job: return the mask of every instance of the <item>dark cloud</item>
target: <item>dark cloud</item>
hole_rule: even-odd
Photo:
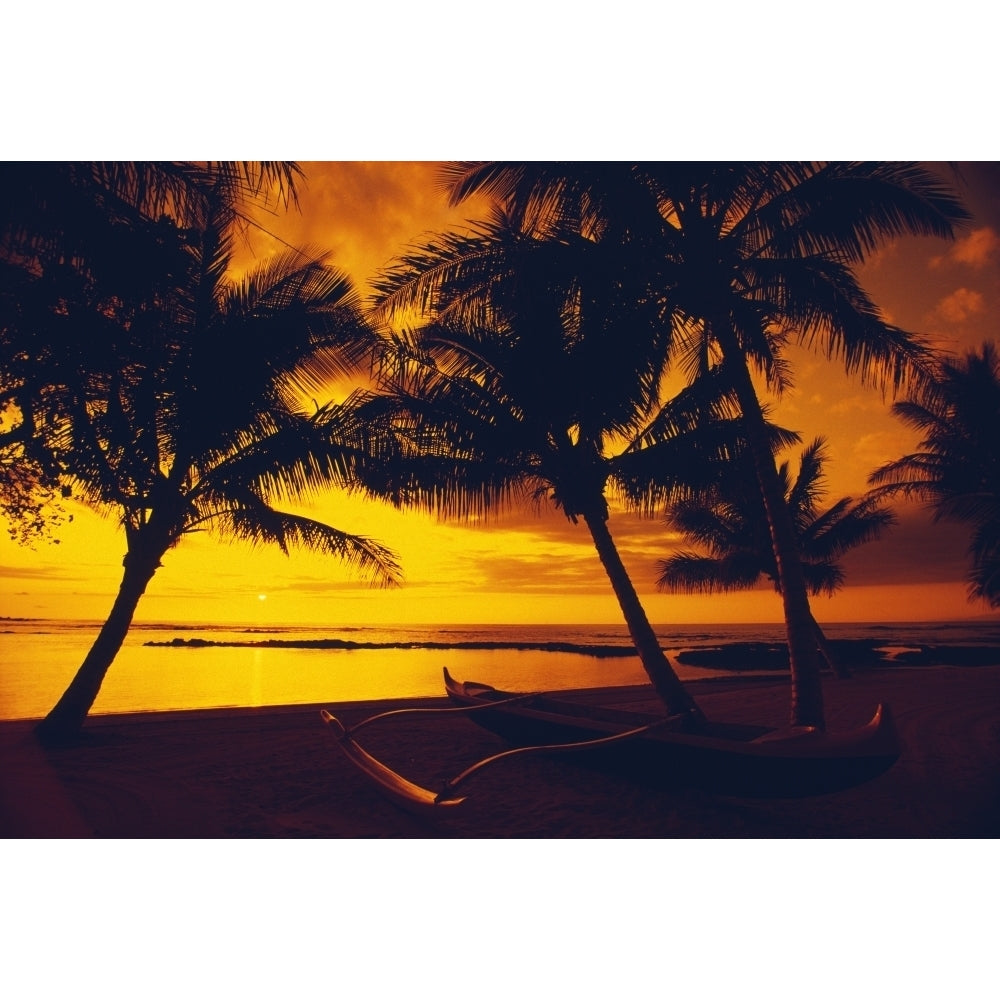
[[[563,594],[607,594],[609,583],[588,528],[582,520],[574,524],[555,508],[550,506],[538,514],[530,509],[514,511],[497,521],[494,528],[482,526],[476,530],[487,536],[496,529],[497,549],[484,556],[481,546],[451,555],[455,569],[454,581],[461,586],[528,593]],[[608,525],[620,555],[637,588],[644,592],[654,589],[659,560],[666,557],[677,545],[676,539],[667,530],[662,518],[647,518],[624,512],[612,512]]]
[[[270,595],[289,594],[322,594],[330,592],[351,592],[362,591],[368,593],[380,590],[379,586],[373,586],[364,581],[356,579],[339,580],[332,577],[328,578],[322,577],[308,578],[297,576],[292,580],[263,584],[258,588],[247,588],[250,590],[257,589]]]
[[[607,593],[609,584],[594,550],[580,547],[579,551],[568,551],[565,547],[547,552],[544,547],[529,554],[499,554],[482,565],[485,589],[489,591],[502,591],[506,593],[526,593],[571,595]]]
[[[955,184],[970,210],[975,215],[978,222],[984,222],[1000,232],[1000,162],[986,161],[963,162],[945,167],[944,175],[951,183]]]
[[[899,521],[878,540],[851,551],[841,560],[849,586],[933,583],[964,581],[969,567],[967,552],[969,534],[965,526],[946,521],[934,523],[930,513],[914,504],[901,505],[897,511]],[[502,553],[477,565],[490,581],[501,583],[508,589],[552,592],[562,587],[572,591],[601,593],[608,585],[586,526],[574,525],[556,511],[546,516],[503,520],[503,529],[525,534],[525,556]],[[622,559],[639,590],[653,589],[659,562],[681,548],[691,547],[668,529],[662,518],[648,518],[625,512],[615,512],[608,523]],[[570,546],[578,547],[578,554],[566,554]]]
[[[859,548],[846,555],[842,563],[849,585],[941,583],[964,581],[969,568],[968,555],[969,533],[967,527],[948,521],[933,522],[930,513],[914,505],[907,505],[896,510],[900,522],[888,531],[882,539]]]
[[[61,567],[43,565],[30,567],[0,566],[0,578],[13,579],[23,579],[51,581],[55,580],[64,581],[77,581],[85,579],[78,573],[68,573]]]

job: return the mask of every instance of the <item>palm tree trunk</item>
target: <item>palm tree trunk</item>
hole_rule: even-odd
[[[98,694],[106,673],[121,647],[132,621],[138,603],[159,563],[159,559],[146,556],[140,558],[130,552],[124,559],[124,573],[117,596],[109,616],[76,674],[55,706],[35,728],[35,735],[41,743],[51,745],[71,742],[78,737],[84,721]]]
[[[851,671],[835,656],[819,623],[813,617],[813,624],[817,646],[821,655],[837,678],[846,679],[852,676]]]
[[[791,725],[825,728],[820,655],[815,636],[814,622],[794,531],[767,436],[765,419],[744,358],[728,324],[713,325],[726,360],[733,375],[741,410],[744,416],[746,436],[752,455],[768,519],[773,551],[777,568],[786,626],[791,678]]]
[[[598,554],[611,583],[642,664],[655,689],[671,714],[686,714],[699,723],[706,720],[698,705],[683,686],[664,655],[618,552],[603,514],[583,512],[582,516],[590,531]]]

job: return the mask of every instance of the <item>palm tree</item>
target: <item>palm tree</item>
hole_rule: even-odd
[[[668,523],[692,541],[708,549],[708,554],[682,550],[661,563],[660,587],[666,590],[709,593],[751,589],[766,576],[780,594],[780,582],[763,505],[752,464],[742,461],[729,466],[728,473],[708,494],[676,505],[668,514]],[[838,561],[849,550],[878,538],[897,518],[872,495],[856,501],[846,496],[822,512],[818,507],[825,494],[823,468],[826,457],[823,439],[818,438],[802,452],[798,476],[792,480],[788,461],[777,469],[784,499],[795,528],[803,574],[811,595],[833,594],[844,584],[844,573]],[[814,637],[823,658],[839,676],[849,676],[849,670],[834,659],[819,623],[813,619]]]
[[[358,371],[375,342],[348,280],[320,255],[288,251],[236,282],[226,278],[237,210],[225,183],[206,194],[200,219],[179,228],[170,218],[151,222],[140,215],[115,221],[146,255],[133,262],[129,295],[118,282],[107,289],[90,263],[60,277],[57,297],[46,269],[26,267],[20,287],[31,307],[6,320],[4,334],[8,341],[40,347],[7,374],[21,400],[35,408],[30,425],[59,463],[62,479],[79,499],[96,509],[117,511],[125,532],[124,573],[112,611],[70,685],[36,731],[43,741],[61,742],[76,736],[124,639],[140,599],[165,554],[188,532],[207,530],[255,544],[295,545],[337,556],[386,584],[399,574],[391,553],[375,542],[278,507],[278,502],[305,497],[332,483],[354,482],[354,468],[363,460],[366,435],[350,401],[304,412],[297,400],[320,391],[332,379]]]
[[[869,478],[879,494],[912,496],[922,500],[933,509],[935,520],[950,519],[968,524],[972,530],[969,549],[972,565],[969,575],[969,600],[983,600],[992,608],[1000,607],[1000,445],[996,434],[1000,423],[1000,356],[994,342],[985,342],[979,351],[968,351],[963,357],[942,361],[938,378],[922,392],[893,406],[894,414],[924,435],[918,446],[919,450],[881,467]]]
[[[637,477],[650,489],[669,489],[694,466],[680,467],[675,455],[731,458],[734,433],[722,398],[717,398],[712,419],[701,417],[699,435],[678,442],[694,422],[688,397],[661,407],[659,396],[671,331],[655,299],[634,283],[637,272],[629,250],[609,241],[587,239],[553,219],[534,231],[499,213],[468,236],[442,235],[411,251],[382,277],[377,315],[387,322],[417,311],[426,322],[399,339],[396,351],[387,356],[381,395],[372,401],[369,420],[388,420],[398,450],[365,483],[397,504],[421,506],[447,516],[486,515],[525,502],[549,499],[574,523],[584,521],[615,593],[644,668],[669,710],[700,722],[703,716],[668,664],[609,531],[608,491]],[[652,456],[660,474],[657,485],[638,470]]]
[[[952,237],[954,225],[970,218],[953,194],[927,170],[910,163],[790,163],[544,164],[459,163],[449,169],[452,197],[457,201],[476,191],[493,194],[514,213],[575,215],[583,233],[616,232],[641,243],[647,253],[647,280],[657,282],[672,314],[676,334],[670,342],[681,367],[695,374],[725,363],[745,419],[745,430],[768,520],[786,621],[792,680],[791,722],[824,727],[820,665],[814,642],[806,581],[799,563],[794,527],[782,500],[781,485],[764,431],[765,415],[751,374],[758,372],[771,392],[780,393],[790,379],[782,349],[790,339],[843,362],[848,372],[891,391],[928,376],[929,353],[917,339],[883,321],[851,270],[882,243],[906,233]]]
[[[62,519],[59,460],[49,445],[46,418],[54,409],[52,398],[68,380],[73,363],[92,372],[100,364],[117,371],[116,346],[109,341],[110,317],[124,303],[150,298],[155,275],[167,283],[187,265],[177,258],[177,228],[203,229],[210,209],[219,221],[224,205],[236,232],[247,229],[250,206],[270,208],[297,203],[296,182],[302,175],[297,164],[284,162],[185,163],[181,162],[13,162],[0,165],[0,334],[4,351],[0,363],[0,504],[14,538],[29,545],[35,538],[49,536]]]

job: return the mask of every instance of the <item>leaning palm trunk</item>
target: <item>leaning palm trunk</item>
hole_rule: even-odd
[[[36,737],[44,744],[56,744],[70,742],[78,736],[89,711],[96,699],[105,676],[121,647],[130,627],[137,606],[159,563],[159,557],[129,553],[124,560],[125,569],[118,593],[110,614],[78,671],[62,696],[50,712],[35,728]]]
[[[834,653],[819,623],[813,617],[813,624],[816,642],[820,654],[837,677],[843,679],[851,678],[852,672],[839,659]]]
[[[745,430],[766,511],[785,618],[791,677],[791,725],[825,728],[820,659],[813,618],[793,527],[766,433],[766,422],[747,367],[734,336],[725,325],[717,327],[724,355],[732,370],[739,404],[745,419]]]
[[[772,544],[780,582],[789,653],[791,678],[791,724],[825,728],[819,651],[805,582],[794,536],[780,490],[770,451],[765,445],[764,454],[758,455],[755,447],[755,463],[769,522]]]
[[[641,662],[655,689],[671,714],[685,714],[697,721],[704,721],[704,715],[692,697],[685,689],[665,657],[615,545],[603,513],[584,513],[582,515],[590,531],[598,554],[610,580]]]

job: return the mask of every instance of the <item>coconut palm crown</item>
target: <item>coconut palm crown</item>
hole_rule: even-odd
[[[1000,444],[996,433],[1000,423],[1000,356],[994,342],[985,342],[978,351],[969,351],[962,357],[943,360],[936,381],[908,399],[894,404],[893,413],[923,435],[916,451],[877,469],[869,479],[879,494],[911,496],[922,500],[933,510],[935,519],[949,519],[967,524],[971,529],[969,552],[972,563],[968,579],[970,600],[982,600],[992,607],[1000,607]]]
[[[679,431],[693,423],[682,400],[664,408],[659,394],[672,333],[656,298],[635,282],[633,248],[609,240],[589,240],[557,219],[532,227],[500,212],[467,235],[440,235],[413,249],[382,277],[377,315],[386,321],[418,315],[419,326],[399,335],[397,349],[386,358],[382,396],[373,402],[390,416],[400,453],[383,466],[384,482],[367,484],[396,502],[426,507],[446,516],[483,515],[519,504],[551,500],[573,523],[585,522],[616,595],[644,666],[671,712],[701,715],[665,659],[609,531],[608,493],[618,476],[635,478],[642,455],[656,451],[659,469],[679,471],[668,455],[679,448]],[[711,418],[703,419],[693,447],[725,454],[734,436],[721,399]],[[645,441],[646,448],[627,449],[632,439]]]
[[[741,461],[728,467],[728,475],[705,496],[675,504],[666,517],[670,526],[709,552],[680,551],[662,562],[659,585],[665,589],[708,593],[750,589],[766,576],[780,592],[780,580],[775,562],[765,513],[751,465]],[[777,470],[797,536],[805,579],[812,595],[833,595],[846,581],[839,559],[855,547],[877,539],[897,518],[875,495],[856,500],[846,496],[822,511],[819,506],[825,495],[823,468],[826,457],[825,441],[818,437],[802,453],[797,476],[793,480],[787,460]]]

